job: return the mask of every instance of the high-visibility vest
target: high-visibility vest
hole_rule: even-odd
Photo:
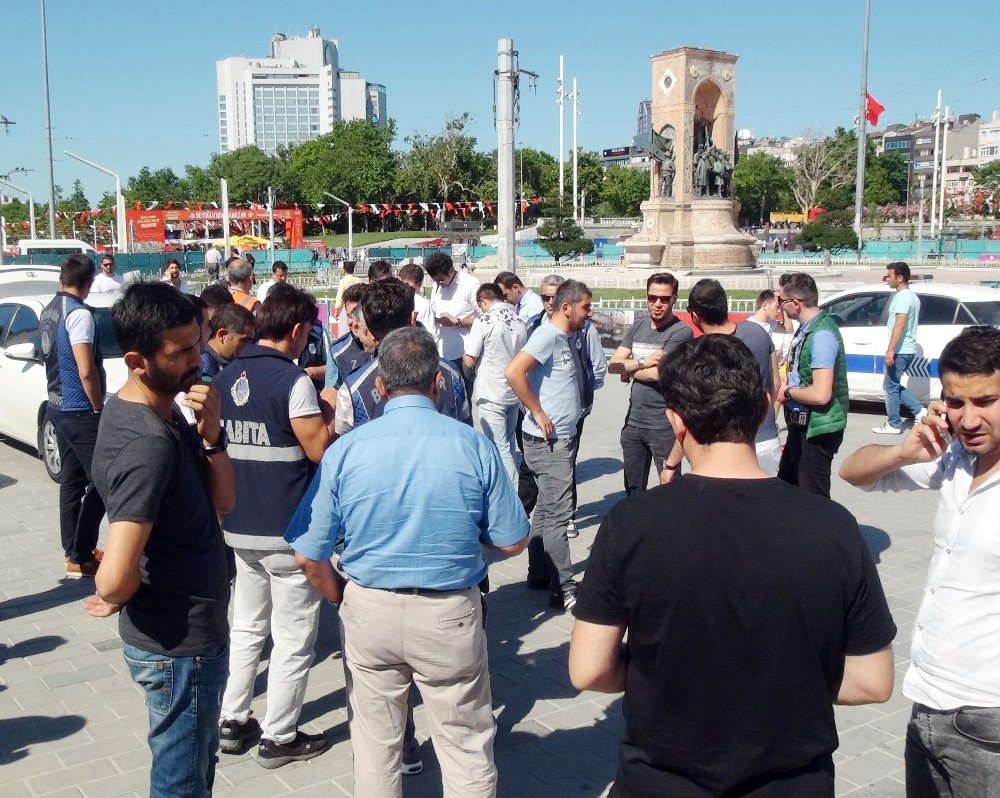
[[[256,312],[256,308],[260,303],[258,299],[253,295],[246,292],[241,289],[230,289],[235,303],[240,305],[252,312]]]

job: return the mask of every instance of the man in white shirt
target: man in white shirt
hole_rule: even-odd
[[[435,314],[430,302],[423,296],[422,289],[424,278],[424,271],[420,266],[414,263],[409,263],[399,269],[398,279],[414,290],[414,307],[416,321],[430,333],[440,348],[439,330],[435,318]]]
[[[477,318],[465,340],[464,363],[468,370],[479,369],[474,383],[473,402],[478,411],[482,431],[498,448],[503,464],[513,484],[517,485],[517,468],[514,457],[516,446],[516,428],[519,403],[504,374],[504,370],[514,356],[527,342],[526,324],[505,301],[500,286],[486,282],[477,289],[477,302],[483,314]]]
[[[507,302],[514,307],[518,316],[528,325],[540,317],[545,310],[541,297],[523,284],[522,280],[512,272],[499,272],[494,281],[501,289]]]
[[[476,295],[480,282],[466,271],[457,271],[450,256],[439,252],[430,256],[425,263],[425,270],[434,283],[430,300],[438,327],[438,343],[441,356],[452,363],[463,376],[467,395],[471,396],[473,387],[470,374],[463,367],[462,360],[465,350],[464,341],[478,313]]]
[[[1000,330],[990,326],[969,327],[947,345],[938,361],[944,396],[898,446],[865,446],[845,460],[839,475],[852,484],[882,491],[938,489],[941,497],[935,521],[934,546],[925,590],[914,624],[910,665],[903,683],[903,694],[914,701],[905,748],[907,796],[968,798],[1000,795],[1000,767],[996,767],[1000,741],[1000,559],[996,520],[1000,511]]]
[[[106,293],[119,292],[123,290],[123,278],[115,273],[115,262],[113,256],[109,254],[105,254],[101,259],[101,271],[96,275],[91,288],[91,293]]]
[[[162,281],[171,284],[182,293],[189,293],[188,280],[182,276],[180,264],[177,259],[172,258],[167,261]]]
[[[284,261],[278,260],[272,264],[272,278],[261,285],[256,292],[256,297],[260,302],[264,301],[270,289],[275,285],[286,282],[288,278],[288,266]]]

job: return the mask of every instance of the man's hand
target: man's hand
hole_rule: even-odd
[[[950,444],[952,438],[944,411],[945,407],[942,402],[936,401],[929,406],[927,414],[921,423],[915,425],[906,436],[901,444],[901,454],[909,463],[923,463],[930,462],[940,457]]]
[[[532,419],[541,432],[543,437],[547,440],[552,438],[554,431],[554,426],[548,416],[544,411],[539,411],[530,413]]]
[[[191,386],[184,398],[185,405],[193,411],[197,424],[197,430],[203,441],[209,446],[216,446],[221,432],[220,414],[221,410],[221,401],[218,393],[210,384],[198,382]]]
[[[648,356],[645,356],[641,368],[649,368],[658,367],[663,358],[665,353],[662,349],[658,349]]]
[[[782,379],[779,386],[777,395],[775,398],[775,402],[780,405],[784,404],[786,400],[786,391],[788,388],[787,379]]]
[[[437,317],[436,320],[439,325],[445,327],[455,327],[460,326],[457,318],[451,314],[446,313]]]
[[[664,468],[660,470],[659,479],[659,484],[664,485],[668,484],[674,479],[680,468],[672,469]]]
[[[884,359],[885,365],[888,367],[893,367],[895,363],[896,357],[895,352],[890,350],[891,351],[886,352]]]
[[[83,605],[86,612],[93,617],[100,618],[106,618],[120,611],[123,605],[109,603],[101,599],[99,595],[95,594],[84,600]]]

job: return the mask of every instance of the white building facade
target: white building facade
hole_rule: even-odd
[[[312,28],[305,37],[289,37],[279,33],[272,37],[270,56],[260,58],[232,57],[216,62],[220,153],[229,152],[252,144],[272,156],[278,147],[295,145],[331,132],[336,122],[366,119],[380,126],[386,125],[385,86],[365,81],[358,73],[340,69],[338,41],[322,39],[319,28]]]

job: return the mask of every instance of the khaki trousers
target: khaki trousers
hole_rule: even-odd
[[[479,587],[443,593],[418,595],[367,588],[348,581],[339,614],[345,666],[350,731],[354,757],[354,795],[358,798],[397,798],[402,795],[401,754],[407,711],[407,696],[412,681],[419,688],[429,719],[431,736],[441,769],[445,798],[491,798],[496,795],[497,773],[493,756],[494,724],[486,644]]]

